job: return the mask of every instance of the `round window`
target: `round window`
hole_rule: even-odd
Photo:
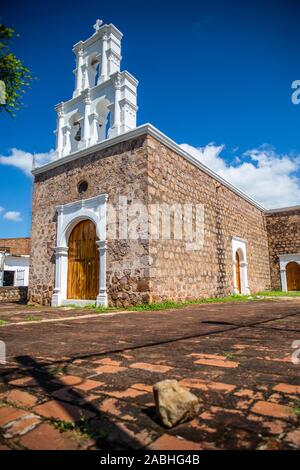
[[[88,185],[87,181],[81,181],[78,185],[78,193],[81,194],[87,191],[88,187]]]

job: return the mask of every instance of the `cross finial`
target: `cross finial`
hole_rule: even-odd
[[[94,23],[93,27],[95,30],[95,32],[99,32],[98,31],[103,23],[103,21],[99,19],[97,19],[95,25]]]

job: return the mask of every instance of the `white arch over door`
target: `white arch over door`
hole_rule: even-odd
[[[282,291],[287,292],[288,292],[287,285],[286,269],[287,265],[291,262],[294,262],[300,265],[300,253],[296,253],[294,254],[285,254],[279,255],[280,270],[281,282]]]
[[[240,270],[241,292],[242,295],[246,295],[250,294],[250,291],[248,283],[248,273],[247,266],[248,268],[247,258],[246,245],[246,241],[240,238],[236,237],[232,237],[232,254],[233,276],[233,294],[239,294],[237,283],[236,268],[236,253],[237,251],[239,256],[240,262]]]
[[[92,221],[95,225],[97,235],[99,239],[97,243],[99,251],[99,292],[96,299],[90,299],[95,301],[97,306],[108,306],[106,285],[106,206],[108,198],[108,194],[103,194],[89,199],[76,201],[68,204],[57,206],[57,232],[55,254],[55,287],[53,292],[51,304],[54,306],[66,305],[75,301],[67,299],[68,254],[68,242],[69,236],[73,229],[80,221],[88,219]],[[83,305],[91,302],[84,300],[76,300],[76,303]]]

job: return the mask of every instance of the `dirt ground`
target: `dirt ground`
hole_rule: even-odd
[[[300,364],[293,363],[293,342],[300,339],[300,299],[290,299],[200,305],[165,311],[97,314],[83,310],[66,310],[46,308],[34,308],[11,304],[0,304],[0,319],[7,322],[0,327],[0,338],[6,344],[7,364],[0,366],[0,449],[109,449],[148,448],[157,450],[174,449],[300,449]],[[201,408],[198,416],[192,421],[169,430],[162,427],[155,413],[152,391],[153,384],[163,379],[176,379],[186,388],[199,397]]]

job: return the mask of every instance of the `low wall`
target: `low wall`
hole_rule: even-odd
[[[13,302],[26,303],[27,301],[28,291],[28,287],[23,286],[21,287],[9,286],[11,287],[0,287],[0,302]]]

